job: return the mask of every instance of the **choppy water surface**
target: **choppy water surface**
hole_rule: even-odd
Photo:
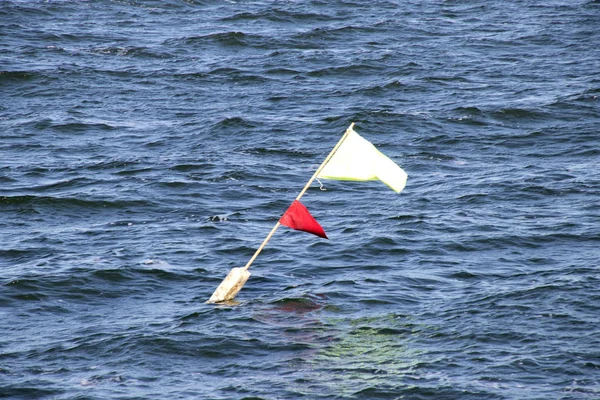
[[[3,1],[0,10],[0,397],[15,399],[142,399],[146,398],[265,399],[596,399],[600,397],[600,213],[598,205],[600,180],[600,2],[587,0],[515,1],[467,1],[146,2],[126,1],[69,2]],[[243,266],[350,123],[409,173],[408,187],[398,196],[379,182],[325,182],[326,192],[314,184],[302,200],[329,233],[330,241],[281,228],[252,267],[253,274],[238,298],[241,304],[215,307],[203,304],[231,267]]]

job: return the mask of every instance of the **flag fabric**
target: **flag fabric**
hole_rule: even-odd
[[[374,145],[350,128],[349,134],[325,167],[319,173],[318,178],[338,180],[353,180],[357,181],[380,180],[396,192],[399,193],[405,187],[407,179],[407,175],[404,170],[377,149]]]
[[[294,200],[288,209],[280,219],[279,221],[281,224],[297,230],[308,232],[323,238],[327,238],[326,234],[321,226],[309,212],[307,208],[298,200]]]

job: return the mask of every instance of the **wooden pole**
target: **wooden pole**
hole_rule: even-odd
[[[243,268],[244,271],[248,270],[251,265],[256,258],[266,245],[280,225],[281,225],[279,221],[278,221],[267,236],[251,258]]]
[[[335,153],[352,130],[355,124],[353,121],[347,129],[344,134],[325,159],[309,180],[296,198],[299,202],[300,199],[305,193],[321,171],[333,156]],[[247,271],[256,258],[266,245],[280,225],[279,219],[278,221],[267,236],[243,269],[245,271]]]

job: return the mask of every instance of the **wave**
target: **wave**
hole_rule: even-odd
[[[253,129],[261,125],[259,123],[248,118],[238,117],[226,117],[217,122],[213,124],[213,130],[228,129],[232,128],[237,129]]]
[[[55,209],[71,210],[83,208],[86,209],[127,209],[141,207],[146,207],[155,204],[147,200],[94,200],[75,197],[67,197],[36,195],[26,195],[6,196],[0,196],[0,205],[10,206],[20,208],[36,207]]]
[[[252,70],[246,69],[227,67],[220,67],[201,72],[197,72],[181,73],[173,75],[173,76],[186,81],[199,81],[208,82],[217,80],[221,81],[221,78],[225,78],[229,79],[237,84],[257,84],[272,81],[274,78],[266,77],[267,73],[256,73]]]
[[[406,85],[396,79],[394,79],[387,82],[375,84],[358,90],[356,92],[372,96],[380,96],[390,92],[395,94],[404,89]]]
[[[102,46],[98,47],[93,47],[81,49],[80,51],[98,55],[106,56],[106,55],[110,56],[145,59],[168,59],[176,57],[176,55],[170,51],[165,50],[162,48],[127,46]]]
[[[269,303],[273,310],[279,312],[302,314],[322,309],[324,305],[322,304],[323,299],[315,296],[309,297],[288,297],[275,300]]]
[[[310,12],[311,11],[291,10],[287,10],[269,7],[253,12],[240,12],[233,15],[224,17],[219,20],[226,22],[255,21],[262,21],[266,20],[281,23],[300,23],[308,21],[312,22],[319,21],[331,21],[335,19],[335,16],[331,14]]]
[[[177,39],[169,39],[162,44],[168,47],[190,46],[194,48],[205,45],[217,45],[223,48],[255,47],[260,48],[264,47],[269,43],[270,39],[267,37],[262,35],[245,33],[240,31],[227,31],[223,32],[218,32],[195,36],[189,36]]]
[[[108,131],[117,129],[117,127],[104,122],[82,122],[78,121],[68,122],[58,122],[51,119],[46,119],[35,122],[34,127],[41,130],[46,129],[50,129],[63,132],[82,132],[91,130],[95,130]]]
[[[514,121],[516,120],[521,121],[544,120],[548,118],[548,113],[539,109],[513,108],[501,108],[501,109],[493,111],[490,114],[491,117],[497,120],[502,121]]]
[[[325,39],[328,40],[338,38],[348,40],[354,35],[367,35],[370,33],[377,33],[377,27],[364,25],[345,25],[347,26],[331,27],[322,27],[314,28],[310,30],[298,33],[291,37],[293,41],[297,41],[318,42]]]
[[[338,78],[349,77],[357,77],[366,75],[382,73],[385,69],[384,67],[374,64],[367,64],[364,63],[360,64],[354,64],[342,66],[330,67],[323,68],[306,72],[305,75],[311,77],[334,77]]]
[[[28,71],[21,71],[15,70],[11,71],[5,70],[0,70],[0,85],[12,83],[21,83],[25,82],[32,81],[44,75],[42,73],[36,70]]]
[[[113,263],[108,259],[101,259],[94,260],[85,260],[84,263],[90,263],[89,267],[76,267],[49,274],[39,271],[20,274],[12,278],[6,279],[2,286],[5,288],[4,301],[17,300],[26,300],[32,302],[36,302],[58,298],[76,301],[80,300],[86,303],[113,298],[128,297],[134,294],[143,294],[153,290],[168,290],[169,285],[180,284],[204,275],[208,272],[202,268],[188,269],[174,267],[165,262],[147,260],[135,267],[111,268],[107,264]]]
[[[490,107],[486,109],[482,107],[472,106],[463,106],[452,109],[451,113],[454,114],[450,118],[451,121],[481,126],[499,124],[509,124],[519,123],[524,124],[534,122],[544,121],[551,117],[550,112],[541,107],[527,108],[503,107],[495,109]]]

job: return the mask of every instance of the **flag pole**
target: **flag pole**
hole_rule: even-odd
[[[278,221],[251,258],[243,268],[233,268],[227,276],[217,288],[207,303],[217,303],[233,299],[241,289],[251,274],[247,271],[281,224],[278,219]],[[352,122],[338,142],[309,180],[296,198],[298,202],[321,171],[333,156],[349,134],[353,130],[354,122]]]
[[[304,194],[318,175],[333,156],[344,141],[350,132],[352,131],[355,124],[356,123],[352,122],[338,142],[331,151],[307,183],[296,199],[299,201]]]
[[[322,163],[309,180],[296,198],[297,202],[303,196],[318,175],[335,153],[352,130],[355,123],[353,121],[342,137],[334,147],[329,154]],[[267,236],[261,245],[243,269],[248,270],[251,265],[258,255],[266,245],[280,225],[282,224],[278,221]]]

